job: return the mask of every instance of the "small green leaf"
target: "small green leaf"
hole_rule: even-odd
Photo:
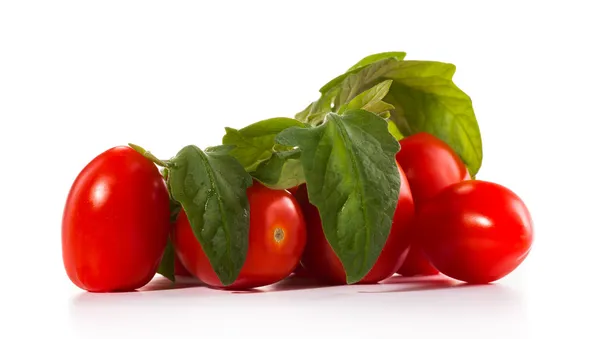
[[[295,119],[302,122],[307,122],[311,112],[315,103],[311,103],[303,110],[302,111],[295,114]]]
[[[391,115],[389,110],[387,110],[380,113],[377,113],[376,115],[382,118],[387,120],[388,119],[390,118],[390,114]]]
[[[398,61],[404,60],[406,56],[406,52],[383,52],[371,55],[370,55],[362,59],[354,65],[348,69],[348,73],[349,72],[359,69],[379,61],[386,59],[392,58]]]
[[[304,173],[300,159],[301,152],[299,149],[274,153],[270,159],[260,164],[255,172],[251,173],[254,178],[258,180],[266,186],[275,189],[288,189],[299,185],[305,182]]]
[[[328,92],[332,89],[337,86],[341,83],[349,76],[358,72],[367,66],[378,62],[386,59],[390,59],[400,61],[404,59],[407,53],[403,52],[384,52],[367,56],[348,69],[345,73],[337,77],[330,81],[325,85],[320,88],[320,93],[324,94]]]
[[[394,66],[397,60],[393,58],[388,58],[376,62],[368,66],[355,70],[351,73],[344,74],[340,81],[337,82],[335,86],[330,86],[327,92],[324,92],[318,100],[313,103],[308,112],[302,111],[296,115],[296,119],[313,126],[317,126],[321,124],[328,113],[333,112],[338,112],[343,104],[347,104],[359,94],[382,81],[381,77]]]
[[[312,126],[316,126],[320,124],[328,113],[332,112],[335,97],[339,94],[339,88],[335,88],[327,93],[322,95],[318,100],[312,103],[303,111],[295,115],[295,119],[302,122]]]
[[[385,120],[364,110],[352,110],[341,116],[333,113],[327,114],[324,124],[313,128],[290,128],[277,135],[276,141],[285,145],[299,147],[301,151],[301,160],[305,176],[310,202],[318,208],[326,238],[343,265],[347,276],[347,283],[355,283],[361,280],[374,265],[388,237],[399,194],[400,180],[395,156],[399,149],[399,143],[390,134]]]
[[[391,113],[391,119],[403,135],[410,135],[419,132],[427,132],[434,135],[447,143],[459,156],[465,163],[473,177],[481,167],[483,155],[481,135],[470,97],[455,85],[452,79],[455,69],[454,65],[444,63],[427,61],[404,61],[387,74],[386,78],[392,79],[393,83],[384,101],[391,103],[395,108]]]
[[[346,111],[356,109],[363,109],[372,113],[377,114],[389,112],[390,110],[394,109],[394,106],[383,101],[383,99],[387,94],[392,84],[392,80],[386,80],[362,92],[347,103],[342,104],[337,113],[342,114]]]
[[[339,93],[334,100],[334,110],[336,111],[343,105],[348,103],[361,93],[377,85],[386,79],[383,77],[388,73],[394,70],[401,61],[394,59],[384,59],[361,69],[356,73],[349,76],[339,85]],[[386,90],[385,86],[383,86],[382,90]]]
[[[169,237],[167,244],[157,271],[160,274],[171,281],[175,282],[175,251],[171,240]]]
[[[287,118],[272,118],[252,124],[239,130],[227,127],[226,134],[223,138],[222,142],[224,146],[220,147],[234,146],[229,153],[229,154],[237,159],[244,167],[249,172],[255,171],[259,164],[271,158],[275,144],[274,139],[278,133],[287,128],[295,126],[301,127],[305,125],[295,119]]]
[[[398,140],[404,139],[402,134],[398,129],[394,122],[390,120],[388,120],[388,130],[392,136]]]
[[[173,198],[180,203],[188,218],[193,231],[217,276],[223,285],[227,286],[234,282],[239,274],[245,260],[248,248],[249,216],[249,206],[246,189],[252,185],[252,179],[237,160],[221,149],[211,152],[205,152],[195,146],[190,145],[183,148],[171,161],[172,165],[170,169],[169,184]]]

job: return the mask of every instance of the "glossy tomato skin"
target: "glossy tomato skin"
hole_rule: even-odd
[[[401,168],[399,167],[401,186],[398,201],[389,236],[379,257],[372,269],[357,283],[362,284],[369,284],[376,283],[393,275],[404,261],[413,232],[414,205],[410,187]],[[306,248],[301,262],[308,275],[329,284],[346,284],[346,275],[342,264],[325,237],[317,208],[309,202],[306,185],[301,185],[298,190],[296,196],[301,206],[306,220],[308,235]]]
[[[183,265],[177,255],[175,255],[175,259],[174,270],[175,275],[178,276],[191,277],[192,275]]]
[[[71,281],[80,288],[92,292],[131,291],[141,287],[150,281],[155,273],[166,245],[169,232],[169,198],[166,186],[157,168],[153,163],[131,148],[127,147],[115,147],[104,152],[91,161],[80,173],[71,187],[64,210],[62,224],[62,249],[64,266]]]
[[[417,211],[421,205],[448,186],[464,180],[469,180],[470,176],[466,167],[459,157],[445,142],[430,134],[421,132],[400,140],[401,150],[395,155],[398,162],[405,172],[412,192]],[[431,264],[417,242],[411,244],[407,258],[397,273],[405,276],[426,275],[431,275],[439,273]]]
[[[287,190],[277,190],[269,189],[256,181],[247,191],[250,208],[250,218],[249,245],[246,260],[236,281],[231,285],[224,287],[219,280],[201,246],[194,235],[188,219],[184,211],[180,212],[173,230],[173,240],[176,252],[185,268],[203,282],[212,287],[231,289],[248,289],[273,284],[289,276],[294,270],[298,264],[306,243],[306,228],[304,219],[299,206],[294,197]]]
[[[426,254],[435,267],[449,277],[469,283],[486,283],[496,281],[513,271],[528,256],[533,240],[533,223],[529,212],[523,201],[514,193],[505,187],[494,183],[477,180],[471,180],[458,183],[448,187],[435,197],[424,204],[418,212],[418,236]]]
[[[412,242],[407,254],[406,258],[397,273],[407,277],[414,276],[420,276],[435,275],[440,272],[431,264],[429,260],[425,255],[422,249],[416,242]]]
[[[293,276],[300,278],[310,278],[311,276],[309,272],[299,263],[299,264],[295,269],[293,272]]]
[[[404,171],[412,192],[414,201],[417,206],[421,203],[431,199],[443,189],[448,186],[461,181],[470,179],[469,173],[466,167],[457,154],[444,142],[440,139],[423,131],[400,140],[400,150],[396,155],[396,159]]]

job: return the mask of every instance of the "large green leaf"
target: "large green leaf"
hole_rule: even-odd
[[[455,85],[452,79],[455,69],[453,65],[444,63],[425,61],[403,61],[384,77],[394,80],[384,100],[394,106],[390,118],[398,128],[401,133],[406,136],[421,132],[427,132],[434,135],[444,141],[453,148],[467,166],[471,175],[475,176],[481,166],[483,155],[481,135],[470,97]]]
[[[388,93],[393,80],[387,80],[376,85],[356,96],[347,103],[342,104],[338,111],[339,114],[344,114],[347,110],[362,109],[383,117],[388,116],[390,111],[394,109],[394,106],[383,101],[383,99]]]
[[[216,148],[211,151],[203,151],[195,146],[185,146],[175,157],[170,160],[170,171],[168,180],[173,198],[180,203],[188,218],[194,234],[202,247],[221,283],[226,286],[235,281],[244,263],[248,249],[249,221],[249,203],[245,190],[252,185],[252,179],[237,160],[228,154],[228,147]]]
[[[348,283],[358,282],[367,274],[376,261],[388,237],[399,193],[400,180],[395,158],[400,146],[388,131],[386,120],[364,110],[352,110],[341,116],[333,113],[328,114],[323,125],[311,128],[289,128],[278,135],[276,141],[289,146],[296,146],[302,151],[301,156],[310,202],[318,208],[326,238],[344,266]]]

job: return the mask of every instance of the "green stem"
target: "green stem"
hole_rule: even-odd
[[[168,161],[164,161],[159,159],[150,152],[146,150],[142,147],[134,144],[132,143],[128,143],[128,145],[149,160],[158,165],[165,168],[169,168],[170,166],[169,162]]]

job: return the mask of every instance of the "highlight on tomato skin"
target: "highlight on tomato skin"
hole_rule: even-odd
[[[501,279],[517,268],[529,254],[533,241],[533,221],[525,204],[516,194],[507,188],[495,183],[478,180],[468,180],[449,186],[432,199],[425,203],[418,212],[417,221],[419,225],[418,239],[431,262],[441,273],[455,279],[469,283],[480,284],[488,283]]]
[[[212,287],[233,290],[244,290],[273,284],[282,280],[290,275],[298,265],[306,243],[306,225],[299,205],[294,197],[286,190],[277,190],[269,189],[256,181],[247,191],[250,206],[249,243],[246,259],[239,275],[233,284],[224,287],[218,278],[200,244],[194,234],[188,219],[184,211],[180,212],[174,227],[172,237],[177,255],[186,269],[201,281]]]
[[[73,283],[82,289],[93,292],[133,291],[147,284],[154,276],[166,245],[170,227],[169,218],[169,196],[165,183],[157,168],[152,162],[130,147],[120,146],[110,149],[97,156],[79,173],[72,186],[64,208],[62,224],[62,250],[64,266],[68,276]]]
[[[299,186],[293,186],[295,187],[288,188],[287,191],[291,193],[293,195],[295,195],[298,190]]]
[[[368,273],[357,284],[372,284],[391,277],[398,269],[405,259],[410,241],[413,235],[414,220],[414,205],[410,187],[401,167],[397,163],[400,176],[401,184],[398,201],[389,236],[377,261]],[[324,283],[337,285],[346,284],[346,275],[341,262],[327,241],[323,231],[318,209],[309,202],[306,185],[301,185],[297,191],[296,196],[304,214],[307,226],[307,242],[301,263],[307,275]]]
[[[433,135],[425,132],[421,132],[405,137],[399,141],[401,148],[395,157],[404,170],[412,192],[416,209],[448,186],[461,181],[471,179],[470,175],[466,166],[449,145]],[[397,273],[405,276],[434,275],[439,273],[424,254],[419,244],[415,242],[411,244],[407,258]]]

